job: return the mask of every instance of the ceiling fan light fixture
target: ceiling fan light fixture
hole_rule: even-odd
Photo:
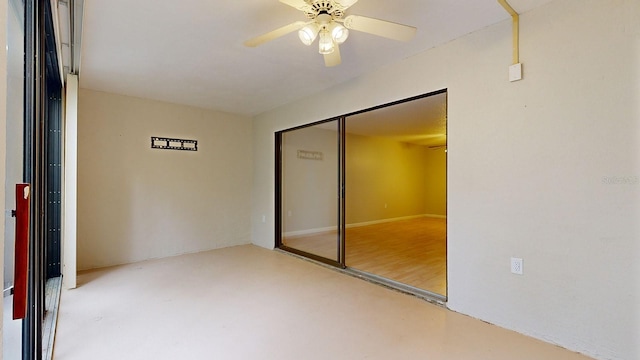
[[[281,2],[303,12],[306,16],[307,21],[297,21],[248,40],[244,42],[245,46],[254,47],[297,31],[301,42],[308,46],[315,42],[315,38],[319,38],[319,53],[324,55],[325,66],[332,67],[341,64],[340,45],[347,40],[351,31],[362,32],[400,41],[410,41],[415,35],[417,30],[415,27],[358,15],[349,15],[345,17],[345,11],[359,0],[278,0]]]
[[[335,49],[334,41],[331,35],[328,30],[323,29],[320,33],[319,48],[319,53],[325,55],[333,53]]]
[[[298,33],[299,37],[303,44],[307,45],[308,46],[312,44],[315,40],[318,35],[319,29],[319,27],[317,23],[314,23],[307,25],[300,29]]]
[[[338,44],[340,44],[344,43],[347,39],[349,35],[349,33],[348,29],[341,25],[337,23],[333,23],[331,34],[334,41]]]

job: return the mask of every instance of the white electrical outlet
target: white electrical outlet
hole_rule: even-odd
[[[262,215],[262,223],[266,223],[266,215]]]
[[[511,272],[514,274],[523,275],[523,259],[521,258],[513,258],[512,256],[511,261]]]

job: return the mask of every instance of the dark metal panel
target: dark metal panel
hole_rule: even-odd
[[[46,279],[60,276],[61,270],[61,179],[62,160],[61,157],[62,152],[61,125],[61,93],[59,88],[54,87],[50,87],[48,97],[48,109],[46,122],[47,128],[47,153],[45,153],[47,169],[47,190],[46,188],[47,199],[45,216],[46,218]]]
[[[275,175],[276,179],[275,180],[276,187],[275,192],[275,248],[281,248],[283,244],[282,243],[282,159],[282,132],[275,132]]]
[[[37,221],[39,212],[38,201],[38,190],[36,185],[39,181],[39,173],[37,164],[39,149],[38,129],[40,113],[41,81],[42,68],[40,64],[41,44],[40,23],[41,1],[31,0],[25,0],[25,59],[24,114],[24,183],[32,183],[31,192],[31,214],[29,252],[28,289],[27,312],[23,324],[22,360],[36,360],[41,346],[41,326],[39,305],[38,267],[39,253],[38,238],[39,222]]]
[[[338,151],[339,157],[338,201],[339,207],[338,212],[339,216],[338,223],[338,232],[339,230],[338,245],[338,261],[343,269],[346,267],[346,200],[345,196],[346,180],[346,117],[341,117],[339,121],[339,147]]]
[[[55,214],[47,205],[56,198],[48,194],[49,187],[60,187],[59,166],[49,168],[49,155],[61,158],[61,142],[58,138],[58,147],[52,148],[50,139],[61,136],[57,132],[61,125],[61,84],[58,71],[55,41],[51,8],[51,3],[46,0],[25,0],[25,31],[24,142],[24,182],[31,183],[31,213],[28,279],[28,300],[26,317],[23,321],[22,360],[37,360],[42,358],[42,333],[45,308],[45,283],[48,265],[47,258],[56,259],[52,252],[47,253],[47,244],[50,220],[59,221],[60,213]],[[56,130],[56,136],[50,136],[49,130]],[[59,263],[59,249],[57,257]],[[59,248],[59,238],[57,242]]]

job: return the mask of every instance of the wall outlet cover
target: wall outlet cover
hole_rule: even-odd
[[[521,258],[511,258],[511,272],[514,274],[523,275],[523,259]]]

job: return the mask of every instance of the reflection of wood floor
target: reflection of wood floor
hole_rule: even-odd
[[[346,264],[350,267],[390,279],[439,294],[446,295],[446,219],[430,218],[424,218],[385,223],[359,227],[348,228],[346,232]],[[324,232],[324,233],[285,238],[283,242],[288,246],[336,260],[337,238],[336,232]]]

